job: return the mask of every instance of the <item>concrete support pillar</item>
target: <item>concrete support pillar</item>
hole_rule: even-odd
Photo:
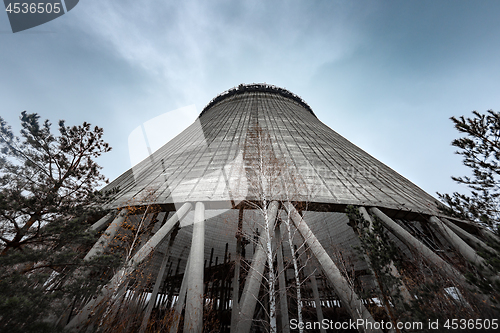
[[[371,208],[370,211],[378,217],[393,234],[410,248],[414,249],[430,262],[445,273],[450,278],[459,282],[463,285],[468,284],[462,274],[427,247],[403,228],[386,215],[376,208]]]
[[[65,309],[63,313],[58,319],[55,324],[56,327],[63,327],[67,324],[74,307],[74,305],[76,301],[76,297],[73,297],[73,300],[69,303],[68,304],[69,306]]]
[[[283,259],[282,244],[282,240],[280,227],[277,227],[275,233],[277,256],[278,272],[279,294],[279,299],[280,305],[279,310],[279,314],[281,318],[281,326],[282,324],[281,332],[286,333],[290,332],[288,311],[288,307],[286,287],[285,274]]]
[[[159,289],[164,277],[165,271],[168,261],[170,249],[175,239],[177,232],[175,231],[171,233],[171,234],[168,246],[164,255],[153,289],[150,300],[149,299],[148,305],[145,311],[144,317],[140,328],[139,333],[143,333],[146,331],[150,316],[153,308],[154,308]]]
[[[174,308],[172,324],[170,328],[169,333],[177,333],[181,317],[182,311],[184,307],[185,303],[186,293],[188,285],[189,272],[188,271],[190,263],[190,257],[188,257],[185,270],[182,281],[177,302],[176,303]]]
[[[128,213],[128,209],[122,209],[99,239],[92,248],[83,259],[87,261],[91,259],[95,256],[103,252],[107,247],[111,241],[115,236],[117,232],[123,223]],[[98,225],[97,227],[102,227],[102,225]]]
[[[408,303],[413,300],[413,298],[404,284],[401,278],[401,276],[399,272],[395,266],[392,260],[390,261],[389,268],[392,276],[399,279],[401,281],[401,285],[399,286],[399,290],[403,298],[404,302]],[[359,210],[363,217],[363,218],[369,222],[369,227],[370,231],[373,231],[373,222],[370,215],[368,213],[365,208],[366,207],[359,207]],[[368,263],[373,274],[375,274],[368,259],[367,259],[367,263]],[[378,287],[382,290],[380,286]],[[368,258],[368,256],[364,257]],[[390,311],[390,309],[386,310]]]
[[[114,212],[110,212],[100,219],[88,229],[99,232],[106,228],[109,222],[114,219],[115,215]],[[107,245],[103,247],[102,246],[105,239],[103,236],[106,236],[106,232],[105,232],[85,257],[87,261],[91,259],[101,251],[103,251]],[[71,305],[56,322],[56,326],[64,326],[69,322],[67,322],[72,311],[73,304]],[[84,269],[83,271],[79,269],[74,272],[74,276],[84,277],[88,274]],[[116,232],[123,222],[117,221],[115,222],[119,222],[113,226],[117,227],[114,232],[116,235]],[[64,300],[63,302],[70,304],[69,300]],[[121,212],[125,214],[125,209]],[[110,235],[112,231],[111,229],[108,235]],[[102,248],[98,248],[100,243]],[[109,238],[109,242],[113,238]],[[73,301],[70,303],[75,303]]]
[[[127,281],[119,287],[117,293],[116,291],[113,304],[113,308],[109,317],[110,318],[108,322],[113,322],[115,319],[119,314],[120,310],[122,310],[123,304],[125,300],[126,295],[128,286],[129,286],[129,281]],[[94,332],[92,328],[88,327],[90,328],[87,328],[87,332]]]
[[[155,234],[125,265],[125,266],[116,273],[110,281],[110,282],[103,287],[100,295],[88,302],[84,308],[66,325],[65,329],[72,329],[86,322],[94,307],[100,304],[102,300],[108,297],[112,297],[117,291],[121,285],[142,261],[156,248],[159,243],[173,231],[174,226],[188,213],[192,206],[188,203],[185,203]]]
[[[101,294],[95,298],[91,299],[77,315],[65,326],[65,330],[72,331],[76,329],[79,329],[87,322],[95,308],[104,303],[108,299],[110,299],[109,305],[113,305],[115,302],[115,300],[120,299],[123,291],[122,283],[126,280],[124,278],[126,270],[122,268],[114,275],[110,282],[104,286],[101,290]]]
[[[202,333],[203,329],[203,314],[204,261],[205,211],[204,204],[200,202],[197,202],[195,208],[195,214],[193,226],[193,233],[190,254],[190,259],[188,285],[186,301],[186,306],[184,324],[184,332]]]
[[[486,250],[490,252],[495,253],[496,251],[481,240],[458,226],[450,221],[444,218],[440,217],[439,220],[440,220],[444,223],[451,229],[459,236],[463,239],[470,245],[477,250]]]
[[[468,260],[479,267],[483,267],[487,270],[485,275],[492,277],[496,281],[500,281],[498,274],[483,258],[478,255],[476,251],[463,240],[449,227],[439,219],[435,216],[431,216],[430,221],[441,233],[452,245],[458,251]]]
[[[315,272],[308,268],[308,273],[311,284],[312,292],[313,290],[313,295],[316,306],[316,310],[317,318],[318,322],[322,322],[324,318],[323,315],[322,307],[316,278],[315,276]],[[325,330],[322,325],[320,328],[320,332],[322,333],[326,333],[326,330]]]
[[[91,226],[90,229],[99,232],[103,230],[109,222],[109,221],[113,219],[114,215],[112,212],[109,212],[103,217]]]
[[[288,212],[295,226],[300,233],[326,274],[342,303],[353,319],[356,320],[360,319],[366,322],[376,323],[375,321],[358,296],[351,288],[331,258],[291,203],[286,203],[284,206]],[[365,326],[359,328],[361,332],[377,332],[382,333],[381,329],[364,329]]]
[[[250,331],[261,284],[262,279],[267,258],[265,249],[267,240],[265,233],[260,236],[260,244],[256,244],[257,248],[252,259],[252,264],[247,276],[240,304],[240,315],[237,324],[236,332],[241,333],[247,333]],[[268,210],[269,224],[270,230],[274,230],[274,225],[278,210],[279,202],[274,201],[269,204]]]
[[[483,227],[480,227],[479,230],[480,235],[486,238],[495,243],[499,243],[500,245],[500,238],[492,232],[489,230]]]
[[[242,245],[242,238],[244,237],[242,232],[242,228],[244,209],[240,207],[239,214],[238,225],[238,229],[236,237],[237,238],[236,253],[232,291],[232,301],[231,320],[230,333],[238,333],[236,331],[237,323],[239,319],[239,300],[240,278],[241,263]]]
[[[235,265],[235,270],[233,280],[232,301],[231,320],[230,333],[237,333],[236,331],[237,323],[239,319],[239,300],[238,302],[239,294],[239,286],[240,280],[239,281],[240,270],[241,265],[238,261]]]
[[[484,259],[478,256],[475,250],[471,247],[463,240],[450,228],[439,219],[432,215],[429,219],[430,223],[437,229],[438,229],[447,241],[468,260],[475,264],[475,265],[488,267]]]
[[[185,203],[171,218],[167,220],[163,226],[150,238],[148,242],[142,246],[130,260],[131,264],[135,266],[144,260],[160,243],[164,239],[170,235],[177,225],[186,215],[192,208],[192,205],[189,203]]]

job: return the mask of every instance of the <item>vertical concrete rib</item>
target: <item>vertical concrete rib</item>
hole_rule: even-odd
[[[103,252],[107,247],[111,241],[115,236],[117,232],[123,223],[129,210],[125,208],[121,210],[119,214],[117,215],[113,221],[88,253],[84,258],[85,262],[91,259],[95,256]]]
[[[305,222],[292,204],[288,202],[284,206],[291,218],[295,226],[306,242],[327,276],[341,301],[353,319],[356,320],[360,319],[366,322],[375,323],[373,317],[363,304],[361,300],[342,275],[338,268]],[[381,329],[367,329],[363,326],[358,328],[363,332],[377,332],[382,333]]]
[[[193,226],[193,233],[190,254],[190,259],[186,307],[184,325],[184,332],[202,333],[203,329],[203,310],[204,254],[205,218],[205,208],[203,202],[197,202],[195,206],[195,214]]]
[[[240,304],[240,315],[237,324],[236,332],[241,333],[247,333],[250,331],[257,301],[260,289],[265,266],[267,260],[265,247],[266,248],[267,237],[266,237],[264,232],[260,238],[260,244],[257,244],[257,249],[252,259],[252,264],[247,276]],[[274,225],[278,211],[279,203],[274,201],[269,204],[268,212],[269,220],[269,229],[274,231]]]

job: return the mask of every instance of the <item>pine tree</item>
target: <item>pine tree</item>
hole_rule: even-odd
[[[38,114],[29,114],[25,111],[20,115],[21,127],[20,136],[16,136],[4,120],[0,118],[0,309],[0,331],[11,332],[54,332],[53,324],[68,301],[86,293],[94,293],[100,281],[91,278],[96,272],[105,270],[117,264],[114,256],[100,256],[88,262],[83,261],[84,250],[95,242],[97,234],[89,229],[89,225],[103,214],[100,208],[107,196],[95,190],[106,181],[95,159],[112,148],[103,141],[103,129],[85,122],[79,126],[66,126],[63,120],[59,121],[58,135],[51,133],[51,124],[47,119],[41,124]],[[75,270],[86,271],[84,275],[74,274]]]
[[[456,217],[473,221],[490,228],[498,234],[500,223],[500,204],[499,200],[500,192],[500,113],[489,109],[485,115],[473,110],[474,117],[470,118],[460,117],[451,117],[456,129],[466,136],[453,140],[452,145],[459,149],[456,154],[463,156],[463,164],[471,169],[473,175],[461,177],[451,177],[455,182],[469,186],[470,195],[455,192],[451,195],[438,193],[441,200],[447,204],[450,208],[445,208],[446,212]]]

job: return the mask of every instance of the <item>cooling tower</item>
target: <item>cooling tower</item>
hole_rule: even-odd
[[[143,332],[149,331],[176,332],[290,332],[298,327],[293,323],[308,322],[362,320],[365,324],[355,328],[361,332],[383,332],[382,328],[367,325],[390,317],[390,311],[380,298],[366,296],[379,286],[369,257],[363,250],[360,240],[362,229],[356,227],[346,214],[346,207],[354,206],[369,224],[366,230],[372,230],[375,220],[382,224],[389,240],[397,249],[401,258],[426,262],[436,271],[460,285],[468,285],[461,263],[467,261],[482,262],[476,253],[476,244],[494,235],[468,222],[443,217],[435,198],[322,123],[304,100],[287,90],[264,84],[239,85],[215,97],[203,110],[194,123],[147,158],[109,184],[104,190],[117,189],[107,206],[109,213],[91,227],[103,235],[87,254],[86,260],[106,251],[123,251],[125,263],[120,271],[108,273],[102,294],[73,303],[67,329],[102,329],[103,319],[118,331]],[[413,286],[402,284],[398,288],[405,301],[414,300]],[[390,272],[397,278],[405,274],[390,261]]]

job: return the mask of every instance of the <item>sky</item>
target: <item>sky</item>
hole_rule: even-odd
[[[19,130],[19,115],[24,110],[50,120],[55,126],[60,118],[70,125],[77,125],[86,121],[104,128],[104,138],[114,149],[98,159],[104,175],[112,180],[131,167],[128,142],[133,130],[152,119],[181,108],[199,111],[216,95],[241,83],[267,83],[283,87],[300,96],[310,105],[319,119],[334,130],[432,195],[437,193],[466,192],[465,188],[454,183],[450,177],[469,174],[450,143],[458,134],[449,118],[453,116],[472,116],[472,111],[500,110],[500,1],[494,1],[394,0],[375,1],[336,0],[238,1],[182,1],[82,0],[70,12],[50,22],[22,32],[12,33],[6,13],[0,13],[0,114],[15,130]]]

